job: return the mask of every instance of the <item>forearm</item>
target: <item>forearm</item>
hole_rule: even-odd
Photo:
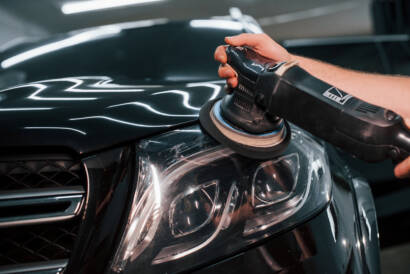
[[[367,73],[346,69],[309,58],[298,56],[293,56],[294,59],[298,61],[300,67],[307,71],[314,76],[366,102],[389,109],[399,114],[406,120],[410,120],[410,77],[396,76],[391,76]]]

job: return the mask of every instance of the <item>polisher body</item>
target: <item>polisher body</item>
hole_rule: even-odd
[[[294,63],[278,63],[259,55],[247,47],[227,47],[228,63],[234,68],[238,75],[238,87],[234,89],[232,94],[225,96],[217,107],[221,117],[210,119],[214,125],[221,122],[229,125],[234,130],[222,133],[227,138],[222,143],[230,147],[236,142],[232,136],[238,135],[234,132],[256,134],[267,134],[276,130],[282,126],[286,128],[284,119],[292,123],[365,161],[372,162],[382,161],[388,158],[398,161],[410,156],[410,132],[404,125],[402,118],[398,115],[391,111],[362,101],[314,77]],[[268,147],[266,153],[272,152],[281,153],[280,149],[275,151],[273,147]],[[287,137],[283,137],[283,142],[276,142],[283,148]],[[252,153],[241,153],[246,156],[254,158]],[[200,114],[212,118],[212,114]],[[200,117],[202,125],[204,119]],[[209,133],[213,136],[212,129]],[[290,133],[288,128],[286,134]]]

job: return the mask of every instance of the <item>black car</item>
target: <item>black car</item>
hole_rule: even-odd
[[[225,36],[246,32],[260,32],[260,27],[248,18],[244,20],[213,19],[172,22],[161,19],[109,25],[65,34],[41,41],[21,44],[0,53],[0,123],[2,130],[0,137],[0,176],[1,180],[0,205],[0,272],[91,273],[175,273],[179,272],[212,273],[379,273],[379,250],[376,214],[371,192],[366,180],[347,164],[338,150],[293,125],[290,145],[282,155],[266,161],[248,159],[219,144],[202,130],[198,122],[198,113],[203,104],[224,94],[224,82],[216,77],[217,64],[212,57],[214,48],[223,42]]]

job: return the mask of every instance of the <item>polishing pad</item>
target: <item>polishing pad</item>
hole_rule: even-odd
[[[219,99],[210,101],[201,108],[199,119],[202,126],[209,134],[219,142],[234,150],[236,152],[249,158],[258,159],[270,159],[281,153],[288,145],[290,138],[290,129],[288,124],[283,120],[281,120],[277,127],[271,131],[260,134],[255,134],[246,132],[237,127],[230,124],[223,116],[221,112],[221,100]]]

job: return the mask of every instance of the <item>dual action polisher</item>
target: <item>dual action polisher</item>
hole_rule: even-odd
[[[279,63],[261,56],[249,48],[245,47],[234,47],[228,46],[226,50],[229,65],[235,70],[238,76],[238,85],[233,91],[222,98],[211,101],[202,107],[200,114],[200,123],[207,132],[218,141],[244,156],[256,159],[270,159],[280,154],[286,147],[290,140],[291,132],[287,121],[292,123],[365,161],[374,162],[380,161],[390,158],[396,161],[402,160],[410,155],[410,132],[404,125],[401,117],[393,112],[364,102],[314,77],[292,62],[288,63]]]

